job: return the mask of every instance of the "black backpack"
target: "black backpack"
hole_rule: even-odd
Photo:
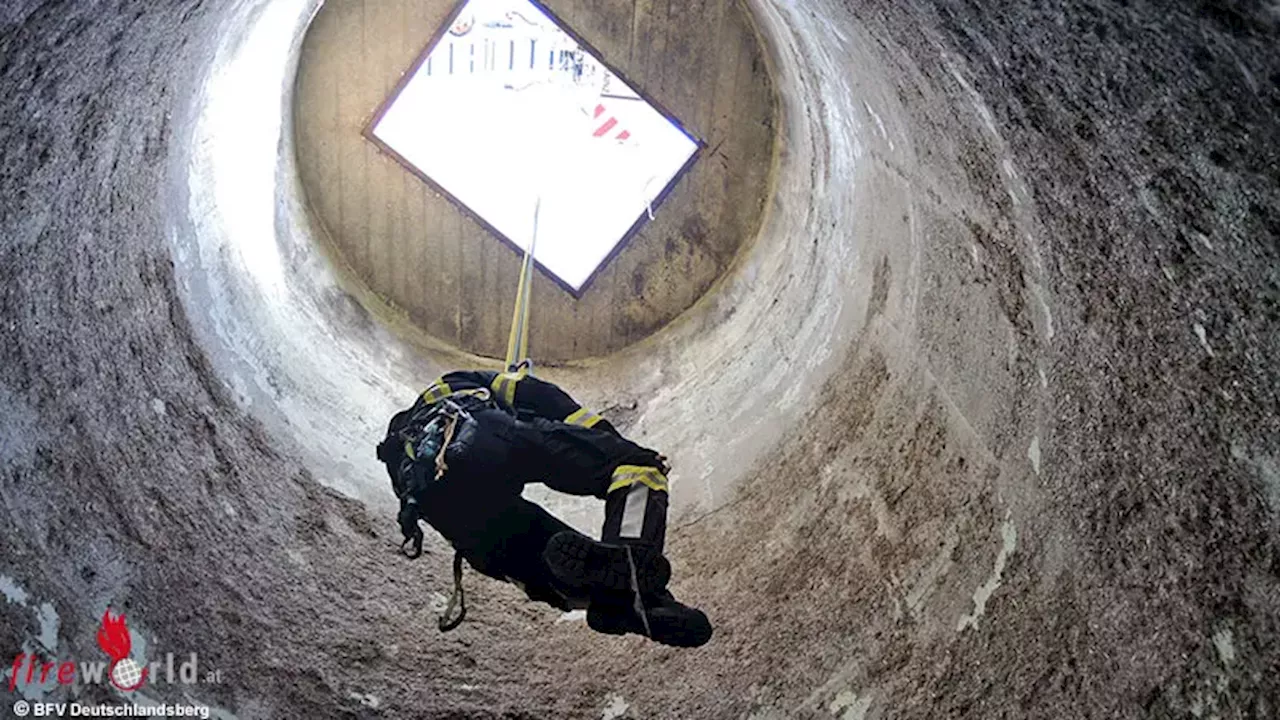
[[[413,550],[407,553],[412,559],[420,556],[423,539],[421,530],[418,526],[420,504],[429,485],[439,479],[447,468],[444,451],[456,441],[463,442],[473,429],[474,423],[470,413],[483,407],[494,406],[489,390],[464,390],[430,403],[421,395],[410,408],[396,414],[390,421],[386,437],[377,447],[377,457],[385,464],[394,491],[401,502],[399,520],[405,538],[401,550],[413,542]]]
[[[396,414],[389,423],[387,435],[377,448],[377,456],[385,465],[400,503],[399,523],[404,539],[400,548],[411,560],[420,557],[423,551],[424,534],[418,524],[423,493],[430,483],[437,481],[447,467],[444,460],[445,450],[455,438],[464,439],[475,423],[469,412],[493,404],[490,392],[469,390],[429,403],[421,395],[410,408]],[[454,590],[444,614],[438,620],[439,630],[446,632],[459,626],[466,616],[465,597],[462,586],[462,555],[456,552],[453,561]]]

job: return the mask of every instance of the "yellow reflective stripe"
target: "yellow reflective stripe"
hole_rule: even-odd
[[[665,475],[658,469],[644,466],[621,465],[612,473],[613,481],[608,489],[609,493],[640,483],[656,491],[668,491],[668,481]]]
[[[485,388],[468,388],[455,391],[446,383],[439,381],[423,393],[422,397],[429,404],[438,402],[449,397],[462,396],[476,396],[486,398],[490,391]]]
[[[604,418],[585,408],[581,408],[570,415],[563,421],[569,424],[577,425],[588,428],[592,428]]]
[[[406,440],[404,447],[406,453],[410,459],[416,460],[416,454],[412,443]]]
[[[504,374],[500,374],[495,377],[490,386],[494,394],[498,399],[509,407],[513,406],[514,388],[510,388],[510,383],[508,378]],[[509,395],[512,399],[508,400]]]
[[[519,381],[527,375],[527,369],[523,369],[515,373],[502,373],[496,376],[490,386],[496,396],[510,408],[515,408],[515,397],[516,387]]]
[[[515,398],[516,384],[519,380],[508,374],[504,374],[502,389],[500,396],[507,406],[514,408],[515,404]]]
[[[454,393],[446,381],[441,377],[435,381],[435,383],[423,393],[424,400],[428,403],[435,403]]]

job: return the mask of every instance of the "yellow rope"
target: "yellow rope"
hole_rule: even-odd
[[[512,324],[506,355],[506,368],[508,372],[514,372],[519,364],[527,357],[528,351],[530,300],[535,257],[534,253],[538,234],[538,217],[540,209],[540,198],[536,201],[532,236],[524,257],[512,319]]]
[[[529,246],[525,252],[512,320],[512,325],[506,356],[506,372],[517,372],[518,368],[527,357],[529,316],[535,248],[537,237],[540,196],[535,205],[533,232]],[[462,623],[466,615],[465,595],[462,584],[462,555],[456,551],[453,562],[454,589],[443,615],[438,618],[438,626],[441,632],[451,631]],[[435,460],[437,481],[449,470],[445,458],[446,451],[454,436],[459,418],[456,413],[449,418],[441,448]],[[509,403],[513,404],[514,390],[512,386]],[[452,617],[456,608],[458,612],[457,617]],[[647,633],[647,617],[645,620]]]

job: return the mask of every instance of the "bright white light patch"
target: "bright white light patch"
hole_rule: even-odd
[[[374,123],[369,136],[449,194],[518,248],[526,250],[533,236],[535,207],[540,199],[535,260],[577,293],[638,221],[645,216],[698,150],[698,143],[672,120],[660,113],[530,0],[471,0],[462,7],[450,27],[413,70]]]

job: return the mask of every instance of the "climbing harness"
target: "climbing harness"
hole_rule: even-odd
[[[399,549],[410,559],[421,557],[424,535],[417,522],[419,516],[417,497],[427,481],[419,460],[431,460],[433,464],[432,482],[440,481],[448,470],[446,452],[456,435],[458,423],[470,417],[468,411],[453,398],[442,398],[409,420],[408,427],[415,428],[409,432],[401,431],[404,453],[398,476],[406,479],[397,489],[402,507],[399,519],[405,538]],[[457,400],[487,402],[490,396],[486,389],[476,393],[458,394]]]
[[[431,482],[439,482],[448,471],[447,451],[457,434],[458,425],[470,418],[468,410],[455,400],[486,403],[492,398],[487,388],[476,392],[467,392],[439,399],[431,404],[425,418],[415,418],[415,425],[422,424],[422,430],[404,438],[405,460],[399,475],[411,477],[400,490],[402,505],[400,520],[405,537],[400,549],[411,560],[420,557],[423,551],[424,533],[418,525],[419,516],[416,496],[424,479],[421,473],[414,472],[414,464],[420,459],[431,459],[433,471]],[[453,630],[462,623],[466,616],[465,595],[462,585],[462,555],[455,552],[453,563],[454,589],[444,613],[437,620],[438,627],[443,633]]]

